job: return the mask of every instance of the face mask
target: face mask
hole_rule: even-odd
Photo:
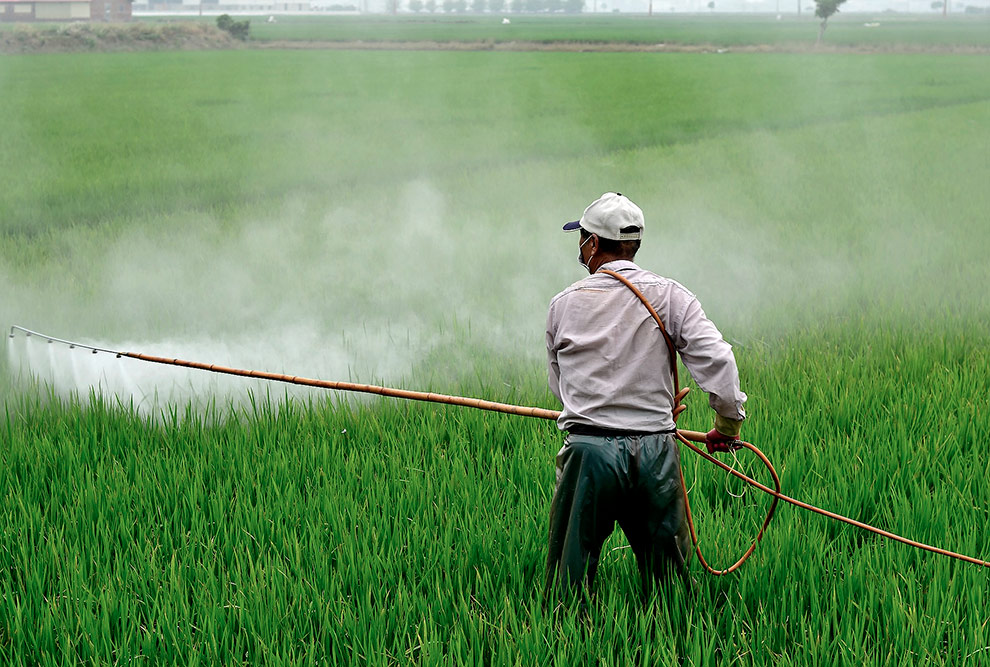
[[[581,243],[579,247],[579,251],[577,259],[580,265],[586,269],[591,274],[591,270],[589,264],[584,261],[582,256],[582,252],[584,245],[594,237],[593,235],[588,237],[585,241]],[[591,260],[595,255],[594,251],[588,261],[590,263]]]

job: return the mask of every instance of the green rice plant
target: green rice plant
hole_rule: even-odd
[[[35,663],[60,654],[76,661],[144,656],[157,662],[277,661],[467,662],[572,661],[582,654],[612,665],[677,655],[692,664],[847,662],[863,660],[900,665],[907,655],[931,663],[954,663],[985,645],[986,578],[981,569],[933,557],[784,506],[752,561],[734,578],[709,579],[694,565],[694,595],[688,600],[675,588],[641,606],[632,556],[618,535],[606,546],[597,598],[587,621],[556,614],[543,602],[541,585],[552,456],[560,441],[549,423],[448,407],[381,401],[368,405],[258,401],[241,413],[170,413],[159,423],[92,398],[85,406],[25,401],[7,408],[2,480],[5,497],[3,613],[7,657]],[[980,554],[985,548],[980,529],[990,504],[982,481],[990,472],[970,428],[985,429],[988,419],[975,408],[987,382],[967,382],[982,334],[972,328],[947,335],[925,329],[863,335],[827,349],[838,330],[800,332],[785,355],[739,351],[747,388],[769,404],[788,407],[756,417],[746,433],[775,460],[787,493],[912,537]],[[727,480],[710,466],[695,467],[685,451],[685,469],[705,551],[723,562],[755,532],[757,507],[725,495]],[[703,428],[703,398],[693,395],[684,426]],[[835,390],[802,398],[808,387]],[[546,394],[529,390],[530,402],[546,401]],[[939,410],[945,390],[955,408]]]
[[[6,287],[0,317],[76,335],[160,345],[194,331],[229,340],[254,329],[275,369],[306,375],[306,356],[331,347],[351,359],[365,348],[404,359],[386,379],[403,386],[554,408],[542,367],[542,319],[548,298],[580,274],[558,226],[601,190],[621,187],[647,210],[649,232],[639,263],[691,286],[735,348],[750,413],[743,434],[771,456],[788,494],[892,531],[985,558],[990,469],[982,452],[988,422],[987,246],[986,67],[971,57],[469,53],[305,53],[271,52],[6,57],[0,65],[4,173],[15,174],[1,194],[0,270]],[[619,533],[606,544],[596,597],[585,618],[543,600],[546,521],[560,436],[552,423],[421,403],[243,389],[239,400],[148,412],[112,396],[83,394],[67,399],[5,381],[0,427],[0,661],[4,664],[147,663],[598,664],[981,664],[989,644],[985,570],[912,550],[784,506],[751,561],[733,577],[709,578],[692,562],[693,592],[668,587],[642,602],[632,554]],[[706,555],[723,564],[748,545],[768,500],[742,488],[685,450],[683,464]],[[697,431],[709,428],[708,402],[696,389],[680,425]],[[294,360],[293,318],[313,319],[317,334]],[[739,465],[763,475],[744,454]]]

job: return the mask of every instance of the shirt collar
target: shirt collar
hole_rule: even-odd
[[[633,261],[625,259],[621,259],[617,260],[612,260],[601,265],[598,270],[599,272],[604,269],[608,269],[614,271],[620,271],[624,269],[637,269],[639,268]]]

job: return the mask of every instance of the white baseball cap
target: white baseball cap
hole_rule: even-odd
[[[642,210],[628,198],[619,193],[607,192],[589,205],[585,210],[580,220],[569,222],[563,226],[563,231],[573,231],[579,228],[603,238],[620,241],[641,239],[645,224]]]

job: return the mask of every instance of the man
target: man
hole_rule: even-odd
[[[550,388],[563,405],[557,428],[568,433],[556,459],[557,482],[551,510],[547,586],[573,590],[585,584],[591,591],[603,543],[618,522],[634,551],[645,592],[672,572],[684,578],[691,545],[685,520],[678,446],[674,434],[674,390],[668,350],[660,329],[646,307],[626,285],[600,270],[613,270],[631,281],[653,305],[683,362],[699,386],[709,394],[709,403],[715,411],[715,427],[707,435],[709,452],[728,451],[739,435],[746,395],[739,390],[738,372],[730,346],[703,312],[695,296],[678,283],[642,269],[633,262],[644,231],[642,210],[621,193],[606,193],[587,207],[580,220],[563,225],[565,231],[580,230],[579,261],[591,275],[557,294],[549,305],[546,335]]]

